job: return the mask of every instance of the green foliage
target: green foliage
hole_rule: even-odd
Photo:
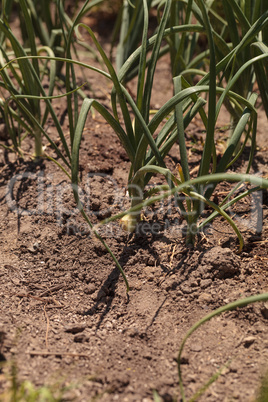
[[[21,143],[27,133],[35,138],[35,154],[37,158],[43,156],[42,141],[42,135],[46,136],[58,155],[66,165],[70,167],[70,153],[60,124],[51,103],[55,87],[59,80],[59,74],[63,64],[62,58],[66,57],[71,58],[71,49],[74,45],[73,34],[73,29],[78,20],[93,7],[99,4],[103,0],[92,0],[87,2],[73,23],[64,10],[61,1],[48,1],[22,0],[4,1],[0,21],[0,88],[3,98],[0,103],[0,112],[5,120],[8,131],[13,144],[13,149],[21,155]],[[67,160],[43,130],[49,114],[53,119],[66,154]],[[18,40],[18,34],[11,29],[9,22],[13,7],[17,10],[20,20],[22,43]],[[75,79],[66,78],[68,92],[72,92],[76,86]],[[42,112],[41,99],[45,98],[46,108]],[[46,54],[48,58],[41,59],[45,62],[40,62],[37,56]],[[46,94],[44,87],[48,82],[48,90]],[[10,62],[16,58],[18,63]],[[67,76],[69,71],[67,66]],[[9,71],[5,70],[8,66]],[[28,55],[34,56],[28,58]]]
[[[0,112],[5,121],[15,151],[21,155],[21,143],[26,134],[31,134],[35,140],[35,153],[37,157],[45,156],[42,147],[42,136],[47,139],[62,162],[55,161],[71,179],[76,203],[93,234],[108,250],[125,281],[128,290],[128,281],[117,259],[86,213],[79,197],[79,151],[85,125],[90,111],[95,108],[115,131],[130,160],[128,186],[131,208],[101,222],[105,224],[121,218],[121,226],[130,231],[134,231],[140,219],[142,209],[166,198],[180,194],[185,197],[177,203],[187,224],[186,244],[194,244],[196,234],[220,213],[231,226],[239,239],[240,251],[243,246],[243,238],[237,226],[226,211],[232,205],[253,192],[268,187],[268,180],[248,174],[252,164],[256,138],[258,116],[256,107],[258,96],[255,92],[257,82],[265,111],[268,117],[268,13],[265,0],[227,0],[223,2],[196,0],[183,1],[161,0],[124,0],[115,29],[115,34],[120,32],[115,68],[91,28],[79,21],[93,7],[100,4],[102,0],[87,0],[78,12],[75,3],[73,20],[66,13],[61,1],[12,0],[3,2],[0,21],[0,89],[2,96],[0,103]],[[92,70],[106,77],[113,85],[110,111],[96,99],[89,99],[80,92],[84,99],[82,106],[79,111],[75,65]],[[150,113],[152,92],[157,63],[160,57],[169,51],[170,55],[174,94],[152,117]],[[185,135],[186,128],[198,113],[202,119],[206,135],[197,178],[191,178]],[[36,388],[28,381],[18,384],[14,373],[12,386],[8,393],[14,401],[57,401],[54,391],[47,387]],[[181,345],[178,357],[178,369],[182,400],[186,401],[182,382],[181,357],[186,340],[196,329],[216,315],[257,301],[268,300],[268,293],[237,301],[214,311],[195,324],[187,333]],[[73,52],[77,57],[74,37],[82,39],[84,30],[89,35],[107,72],[74,59]],[[219,159],[216,154],[215,126],[223,105],[227,107],[234,124],[226,149]],[[211,200],[218,183],[225,181],[249,183],[253,186],[232,199],[235,189],[218,205]],[[67,96],[70,141],[68,145],[53,106],[53,99],[61,96]],[[166,167],[165,158],[175,142],[179,143],[180,164],[177,176]],[[250,141],[251,150],[245,174],[226,173],[236,162]],[[60,149],[45,131],[44,126],[49,116],[53,118],[64,152]],[[22,45],[8,23],[13,9],[19,10]],[[66,95],[54,95],[54,89],[64,64],[65,68]],[[149,37],[149,15],[153,9],[157,11],[158,25],[154,34]],[[167,183],[146,191],[153,175],[162,175]],[[221,373],[220,369],[189,401],[195,401]],[[267,378],[265,376],[257,402],[267,401]],[[132,96],[127,89],[126,82],[137,76],[136,94]],[[200,216],[207,204],[213,211],[209,217],[200,223]],[[203,50],[200,46],[200,38],[206,42]],[[49,82],[48,91],[43,90],[45,82]],[[91,50],[91,45],[83,44],[87,49]],[[41,108],[41,102],[45,102],[45,107]],[[155,401],[159,398],[155,391]]]
[[[142,33],[144,25],[144,11],[143,0],[134,0],[132,3],[128,0],[123,0],[123,3],[119,12],[118,15],[113,34],[112,46],[111,51],[112,52],[116,37],[119,32],[119,42],[116,51],[116,70],[119,71],[125,62],[138,47],[142,38]],[[151,6],[152,0],[147,0],[147,5],[148,11]]]
[[[87,215],[79,196],[79,151],[85,125],[90,111],[95,108],[115,131],[130,160],[128,186],[131,208],[101,222],[103,225],[119,218],[124,229],[134,231],[140,219],[142,208],[169,197],[183,194],[184,198],[177,203],[187,224],[186,244],[194,244],[196,234],[219,214],[223,216],[237,234],[241,250],[243,246],[243,238],[236,224],[226,212],[229,207],[254,191],[268,188],[268,180],[248,174],[252,164],[256,138],[258,116],[256,107],[258,96],[255,92],[257,82],[265,111],[268,117],[268,13],[265,0],[227,0],[223,2],[196,0],[183,1],[163,0],[124,0],[115,29],[115,34],[120,32],[115,68],[91,28],[79,21],[93,7],[100,4],[102,0],[87,0],[72,20],[65,11],[61,1],[12,0],[3,2],[0,21],[0,89],[2,96],[0,103],[0,112],[5,121],[15,151],[21,154],[21,142],[26,134],[32,134],[35,140],[35,153],[37,157],[44,156],[42,145],[43,135],[48,140],[64,166],[54,160],[72,180],[74,196],[78,207],[93,233],[108,250],[125,281],[128,290],[129,286],[123,270],[115,256]],[[89,99],[83,94],[84,101],[79,111],[75,65],[92,70],[106,77],[113,85],[111,96],[111,112],[95,98]],[[150,113],[152,92],[157,63],[160,57],[169,51],[170,55],[174,94],[152,117]],[[198,113],[202,121],[206,135],[197,178],[191,177],[185,137],[186,128]],[[187,333],[180,348],[178,359],[178,368],[182,399],[185,400],[181,369],[181,356],[186,340],[198,327],[218,314],[255,302],[268,299],[268,293],[237,301],[214,311],[195,324]],[[48,387],[36,388],[28,381],[18,385],[14,380],[11,392],[14,401],[57,401],[53,393]],[[80,62],[73,57],[76,53],[74,35],[82,40],[84,30],[89,35],[97,50],[98,55],[107,71]],[[219,159],[216,154],[215,126],[223,105],[227,107],[234,124],[226,149]],[[218,183],[225,181],[249,183],[253,186],[232,199],[235,189],[218,205],[211,200]],[[70,133],[69,147],[53,107],[53,99],[60,96],[67,96],[68,114]],[[178,142],[180,164],[177,176],[166,167],[165,158],[175,142]],[[236,162],[250,141],[251,150],[245,174],[226,173]],[[9,21],[13,7],[19,9],[22,45],[11,28]],[[52,117],[64,150],[57,146],[44,129],[48,116]],[[63,66],[66,66],[66,95],[54,95],[54,89]],[[157,12],[158,24],[154,34],[149,37],[149,15],[153,9]],[[162,175],[167,183],[146,191],[153,175]],[[132,96],[127,89],[126,82],[137,76],[136,94]],[[219,371],[189,401],[195,401],[219,375]],[[214,210],[209,217],[200,223],[200,216],[206,204]],[[267,400],[267,382],[264,378],[258,402]],[[44,91],[44,84],[49,81],[48,92]],[[86,48],[91,50],[91,45],[83,44]],[[51,10],[57,11],[52,19]],[[41,102],[45,102],[45,108],[41,108]],[[201,50],[200,39],[204,41]]]
[[[188,2],[176,1],[172,1],[169,15],[165,26],[175,33],[166,36],[167,45],[162,46],[158,55],[158,59],[168,52],[170,53],[172,74],[175,76],[187,69],[199,68],[205,65],[204,61],[208,55],[207,51],[201,53],[199,44],[198,43],[200,30],[184,30],[178,31],[176,28],[184,26],[197,25],[193,20],[193,16],[192,7],[194,7],[192,0]],[[119,71],[126,61],[135,51],[139,46],[142,41],[142,34],[144,27],[144,7],[143,0],[135,0],[132,2],[124,0],[121,8],[121,12],[118,15],[114,30],[111,53],[115,42],[115,38],[119,30],[119,42],[116,51],[116,70]],[[156,14],[159,26],[162,17],[162,9],[167,0],[148,0],[147,5],[150,21],[150,30],[155,29],[156,34],[158,30],[158,26],[155,26]],[[130,69],[124,77],[124,82],[128,81],[138,74],[138,63],[133,63]]]
[[[40,67],[36,59],[32,63],[26,59],[24,60],[19,60],[17,66],[11,65],[11,74],[7,74],[3,67],[0,72],[1,76],[0,87],[4,90],[4,94],[8,93],[8,96],[4,96],[5,100],[1,106],[2,113],[5,117],[6,122],[15,150],[19,152],[21,133],[25,131],[34,135],[35,139],[35,153],[37,157],[41,156],[42,150],[41,133],[35,122],[36,120],[42,127],[45,123],[48,116],[48,106],[43,114],[41,113],[40,100],[32,98],[28,100],[16,98],[21,94],[35,96],[46,95],[42,83],[43,72],[40,71]],[[13,58],[27,56],[27,53],[5,21],[0,18],[0,30],[2,39],[0,45],[0,63],[2,67]],[[34,31],[31,29],[32,25],[31,19],[26,2],[22,0],[21,4],[28,31],[28,35],[31,46],[29,52],[36,57],[39,51],[43,51],[51,56],[55,56],[49,47],[38,50],[35,42]],[[52,61],[49,75],[50,81],[50,85],[48,95],[52,95],[55,82],[55,63]],[[17,135],[15,127],[15,121],[18,125],[19,134]],[[7,47],[7,40],[9,40],[11,47],[11,52]],[[11,100],[16,104],[16,108],[9,104]],[[29,111],[33,118],[29,117]],[[13,79],[10,78],[12,73]]]
[[[258,396],[256,402],[266,402],[268,399],[268,372],[266,372],[262,379],[260,388],[258,394]]]
[[[9,381],[9,385],[0,395],[0,401],[5,402],[59,402],[63,400],[63,396],[69,388],[65,387],[57,381],[54,385],[48,386],[45,385],[40,387],[36,387],[31,381],[27,380],[19,382],[17,372],[17,367],[15,362],[12,362],[11,369],[11,373]]]
[[[234,55],[229,61],[222,72],[220,78],[221,83],[228,82],[231,80],[235,72],[241,69],[247,62],[251,60],[254,54],[252,47],[267,45],[268,14],[267,7],[265,0],[248,0],[242,1],[228,0],[221,3],[221,5],[215,1],[211,1],[208,6],[208,13],[212,15],[211,25],[213,29],[213,34],[215,43],[216,61],[219,62],[235,50]],[[245,98],[248,98],[252,92],[257,79],[266,113],[268,113],[268,110],[266,106],[268,93],[267,88],[268,82],[267,75],[261,75],[266,65],[267,69],[267,60],[262,60],[257,63],[255,63],[241,73],[233,86],[233,90]],[[226,100],[225,104],[235,121],[239,120],[239,111],[237,106]],[[247,37],[246,46],[238,47],[245,37]],[[249,31],[253,33],[248,37]]]
[[[179,102],[184,102],[182,108],[185,113],[182,121],[185,128],[206,102],[195,95],[203,90],[208,91],[208,87],[187,88],[169,101],[157,112],[150,121],[150,104],[155,70],[163,37],[170,35],[175,31],[182,32],[194,29],[199,30],[203,28],[199,26],[193,28],[192,24],[165,30],[170,11],[171,1],[166,3],[157,33],[149,40],[147,39],[148,29],[148,10],[146,1],[143,1],[144,9],[144,24],[142,44],[125,63],[117,74],[100,44],[91,29],[83,24],[79,25],[87,30],[98,50],[108,70],[114,86],[111,97],[113,114],[109,113],[97,100],[92,100],[91,105],[102,115],[115,131],[127,153],[131,163],[128,188],[131,199],[132,207],[141,203],[144,198],[144,189],[153,174],[157,173],[165,176],[168,186],[172,187],[180,181],[172,175],[166,167],[164,159],[167,154],[177,139],[177,130],[174,115],[169,116]],[[131,96],[122,83],[136,61],[138,61],[138,79],[136,100]],[[137,211],[134,215],[125,218],[122,222],[123,226],[131,230],[135,229],[135,222],[139,221],[141,211]],[[118,104],[120,107],[124,122],[124,127],[119,120]],[[149,62],[145,61],[148,48],[152,48]],[[132,125],[131,116],[132,112],[136,118]],[[82,128],[75,134],[81,137]],[[158,130],[161,124],[166,119],[166,124]]]
[[[183,350],[186,342],[192,333],[196,331],[199,327],[214,317],[228,311],[246,306],[249,304],[268,300],[268,293],[265,293],[253,296],[252,296],[232,302],[213,311],[204,317],[192,326],[184,337],[179,350],[178,359],[177,357],[179,379],[182,401],[186,402],[187,400],[185,396],[182,377],[181,364]],[[223,369],[228,366],[229,362],[223,367],[214,375],[208,380],[208,382],[189,399],[188,402],[192,402],[196,401],[219,376],[220,376]],[[265,398],[267,394],[267,377],[263,381],[258,402],[261,402],[266,400]]]
[[[206,132],[206,137],[198,174],[198,179],[213,173],[224,180],[224,172],[234,164],[250,139],[251,143],[251,152],[246,172],[249,172],[252,162],[255,145],[257,121],[257,113],[255,107],[257,96],[249,88],[245,98],[233,89],[241,76],[256,63],[263,62],[267,57],[267,52],[249,60],[241,67],[237,71],[234,69],[225,87],[221,87],[222,79],[218,82],[218,77],[224,75],[228,67],[252,42],[267,22],[266,14],[260,17],[244,36],[240,43],[218,62],[217,49],[215,38],[215,32],[211,24],[206,4],[203,0],[196,0],[196,3],[189,2],[193,8],[195,15],[201,23],[200,30],[206,33],[210,58],[209,73],[199,75],[203,76],[194,87],[183,76],[189,74],[189,70],[174,78],[174,96],[149,120],[150,99],[154,73],[160,50],[160,44],[163,38],[172,36],[176,32],[187,32],[193,26],[187,25],[165,29],[173,2],[165,1],[165,9],[168,13],[163,12],[157,34],[147,41],[148,24],[146,18],[144,22],[144,32],[142,44],[125,63],[118,74],[119,81],[123,82],[135,61],[139,56],[138,85],[136,104],[124,88],[116,83],[114,89],[119,99],[119,94],[123,92],[135,116],[134,133],[125,118],[125,123],[130,144],[122,141],[132,163],[129,179],[129,193],[132,198],[132,206],[123,222],[124,226],[128,220],[132,231],[136,222],[129,214],[133,211],[135,216],[139,216],[145,186],[149,181],[152,174],[163,174],[171,188],[184,181],[191,182],[185,137],[186,120],[189,115],[185,114],[191,102],[195,102],[193,107],[197,108],[195,112],[200,113]],[[219,181],[212,174],[208,181],[184,191],[186,198],[179,206],[189,228],[186,237],[186,244],[193,244],[196,235],[202,226],[197,223],[206,204],[215,210],[211,217],[221,214],[230,224],[238,236],[241,250],[243,246],[243,239],[236,225],[225,211],[231,204],[228,196],[221,205],[214,204],[210,199]],[[222,105],[227,102],[234,105],[237,111],[238,120],[231,134],[227,148],[220,160],[216,160],[215,127]],[[175,177],[165,167],[164,158],[175,141],[179,142],[181,166],[180,178]],[[197,98],[196,94],[203,93],[207,94],[208,102],[208,113],[203,109],[202,98]],[[168,120],[158,135],[154,134],[166,117]],[[150,58],[146,60],[147,51],[152,42],[154,46]],[[116,118],[116,104],[112,97],[114,114]],[[235,154],[235,149],[242,143],[240,151]],[[160,36],[162,26],[164,31]],[[115,218],[109,218],[106,223]],[[131,152],[127,149],[132,146]],[[125,107],[125,115],[128,115]],[[133,187],[138,190],[134,192]]]

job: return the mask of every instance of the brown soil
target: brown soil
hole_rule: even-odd
[[[39,163],[19,159],[0,149],[0,244],[1,248],[0,277],[1,308],[0,312],[1,360],[6,362],[0,374],[0,394],[9,386],[8,375],[12,361],[16,365],[18,381],[30,380],[37,386],[53,384],[71,387],[64,394],[64,400],[87,401],[153,401],[153,391],[157,390],[163,401],[180,400],[176,359],[181,341],[189,328],[197,321],[211,311],[231,301],[267,291],[267,232],[267,193],[263,192],[240,202],[232,211],[245,239],[244,251],[239,254],[236,236],[226,222],[219,217],[200,237],[194,249],[186,249],[182,232],[183,224],[173,204],[148,209],[136,235],[127,235],[116,222],[103,229],[103,235],[122,265],[131,286],[128,295],[123,279],[111,258],[99,241],[91,237],[88,229],[76,208],[68,179],[53,163],[45,160]],[[189,398],[199,388],[227,361],[231,361],[220,377],[199,400],[204,401],[254,401],[259,387],[261,377],[267,369],[268,347],[268,306],[260,303],[218,316],[200,328],[186,343],[182,368],[186,394]],[[111,215],[128,205],[124,195],[129,165],[127,157],[116,136],[102,118],[89,119],[81,147],[81,182],[87,194],[86,202],[93,222]],[[267,175],[267,152],[266,119],[260,111],[258,142],[252,172]],[[152,108],[159,107],[171,94],[170,73],[165,59],[159,64]],[[187,140],[193,170],[199,164],[202,130],[197,118],[187,131]],[[109,84],[86,71],[91,87],[89,92],[109,106],[106,96]],[[176,145],[166,160],[168,165],[173,171],[179,159]],[[215,196],[220,200],[233,186],[226,184],[219,187]],[[64,116],[66,106],[62,99],[58,107],[58,116]],[[222,115],[219,128],[228,123],[228,116]],[[31,143],[26,141],[24,151],[32,153]],[[243,171],[247,156],[237,168]],[[56,135],[52,124],[48,128],[52,136]],[[219,131],[219,136],[226,137],[227,133]],[[63,122],[67,130],[66,118]]]

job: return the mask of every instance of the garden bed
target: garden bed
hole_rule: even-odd
[[[171,200],[146,209],[136,234],[127,235],[116,222],[102,228],[101,232],[125,271],[130,287],[128,294],[122,276],[108,253],[99,241],[90,235],[89,229],[76,209],[71,186],[63,172],[49,160],[33,162],[30,157],[33,151],[31,141],[25,140],[24,147],[25,160],[0,148],[0,289],[1,301],[0,322],[1,360],[5,363],[0,373],[0,393],[6,393],[12,385],[9,378],[13,366],[13,378],[19,383],[29,379],[36,388],[46,385],[57,395],[62,391],[64,400],[89,401],[153,401],[154,390],[166,402],[180,399],[178,380],[177,355],[183,337],[193,324],[211,311],[234,300],[268,291],[267,192],[259,192],[241,201],[231,211],[245,241],[243,251],[238,254],[238,241],[231,227],[222,218],[218,218],[200,235],[194,248],[186,248],[183,233],[184,223]],[[186,395],[189,399],[219,368],[228,363],[219,379],[213,383],[199,400],[208,402],[229,401],[254,401],[259,390],[261,378],[267,370],[268,348],[268,304],[258,303],[216,317],[195,332],[186,344],[183,356],[182,372]],[[79,167],[81,184],[84,190],[84,199],[94,223],[129,206],[125,195],[129,165],[127,156],[115,134],[100,116],[88,117],[81,146]],[[164,57],[158,64],[151,108],[156,109],[172,96],[168,58]],[[268,164],[266,118],[261,109],[258,120],[257,147],[251,172],[266,177]],[[186,138],[192,172],[199,166],[203,135],[200,122],[197,117],[186,130]],[[105,102],[112,85],[87,71],[88,93]],[[229,115],[222,113],[217,128],[219,152],[228,135]],[[179,160],[179,149],[176,143],[167,157],[167,165],[174,173]],[[67,135],[66,101],[58,100],[57,113]],[[234,185],[224,183],[217,187],[215,195],[220,201]],[[56,131],[50,120],[46,128],[55,139]],[[242,172],[247,156],[235,167]],[[4,133],[0,140],[6,144]]]

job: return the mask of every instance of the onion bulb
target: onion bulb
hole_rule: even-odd
[[[133,233],[135,230],[136,226],[138,222],[138,216],[135,214],[127,214],[127,215],[120,219],[120,225],[123,229],[124,230]]]

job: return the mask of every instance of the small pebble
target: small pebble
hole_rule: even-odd
[[[201,344],[195,343],[193,343],[192,345],[191,343],[190,350],[195,352],[199,352],[203,349],[202,348]]]
[[[77,323],[73,324],[69,324],[64,327],[64,331],[68,333],[71,333],[75,334],[81,332],[83,332],[87,326],[86,324],[82,324]]]
[[[264,303],[261,309],[261,312],[264,318],[267,319],[268,319],[268,302]]]
[[[247,337],[243,340],[243,343],[246,348],[247,347],[248,347],[255,342],[256,338],[253,336],[249,336]]]
[[[204,303],[210,303],[212,299],[212,296],[210,294],[206,293],[202,293],[199,297],[199,299],[198,297],[199,302]]]
[[[75,335],[74,338],[74,342],[79,343],[83,343],[88,341],[89,337],[84,334],[80,333],[79,333]]]

